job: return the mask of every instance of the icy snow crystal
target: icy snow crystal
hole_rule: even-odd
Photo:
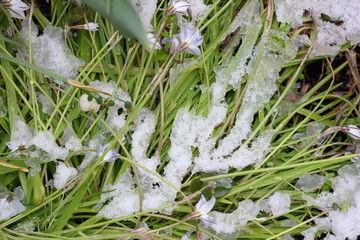
[[[360,39],[360,24],[359,26],[360,17],[359,13],[360,9],[359,0],[353,0],[346,1],[340,0],[330,0],[326,1],[320,0],[304,0],[300,1],[296,0],[275,0],[275,7],[277,19],[281,22],[286,22],[291,23],[294,28],[302,26],[302,17],[305,10],[307,10],[314,19],[316,27],[316,39],[310,57],[322,55],[330,55],[335,56],[340,49],[340,46],[348,40],[353,41],[352,44],[358,43]],[[328,21],[322,18],[322,14],[324,14],[332,19],[334,22]]]
[[[188,1],[190,5],[190,9],[192,14],[191,13],[192,18],[196,21],[202,20],[203,17],[207,14],[211,7],[211,5],[206,5],[203,0],[188,0]]]
[[[11,130],[11,135],[10,142],[7,143],[8,148],[12,151],[16,151],[20,146],[28,148],[32,145],[36,145],[36,151],[30,153],[30,157],[35,159],[30,159],[24,161],[29,166],[31,166],[31,175],[35,175],[40,169],[39,165],[44,162],[53,161],[57,159],[65,159],[68,154],[68,149],[60,147],[58,145],[55,141],[53,134],[49,131],[48,132],[40,131],[35,135],[35,131],[20,119],[20,117],[16,116]]]
[[[152,18],[156,9],[157,0],[149,0],[145,1],[141,0],[131,0],[137,10],[142,21],[145,26],[150,26]]]
[[[261,210],[258,204],[253,203],[251,200],[246,200],[239,202],[238,209],[231,213],[223,213],[214,211],[209,214],[216,219],[216,223],[209,227],[214,230],[217,234],[223,234],[228,235],[225,239],[237,239],[233,235],[237,232],[239,232],[241,227],[245,226],[249,220],[254,220]]]
[[[56,168],[56,172],[54,175],[54,185],[58,190],[63,188],[64,186],[65,188],[66,183],[72,179],[76,176],[78,171],[75,168],[71,167],[67,167],[64,163],[60,162],[59,162]]]
[[[24,194],[22,189],[20,188],[22,187],[16,187],[13,192],[8,194],[2,195],[0,195],[0,221],[6,219],[8,219],[22,212],[26,209],[21,202],[24,198]],[[12,200],[13,201],[8,201],[7,199],[11,194]]]
[[[304,191],[312,190],[313,191],[317,189],[322,187],[326,180],[326,177],[315,174],[311,175],[306,175],[300,176],[295,186],[301,190]]]
[[[35,24],[32,23],[31,27],[32,31],[31,34],[32,54],[35,64],[48,70],[64,77],[72,79],[76,78],[78,72],[77,69],[85,64],[83,60],[76,58],[74,55],[70,54],[70,50],[67,48],[63,39],[63,29],[49,25],[44,29],[44,34],[38,37],[38,29]],[[21,34],[26,44],[29,41],[28,36],[28,28],[27,23],[29,22],[24,20],[22,23],[22,27]],[[18,53],[18,57],[22,57],[29,58],[28,54],[25,49]]]
[[[279,192],[275,192],[268,200],[267,198],[267,202],[270,207],[272,213],[276,216],[276,215],[280,215],[289,211],[290,205],[290,197],[288,194],[284,194]]]
[[[325,209],[333,206],[334,203],[341,207],[347,208],[346,207],[350,206],[347,211],[333,210],[328,213],[328,217],[319,218],[315,220],[317,225],[302,232],[306,240],[314,239],[316,232],[320,230],[330,231],[331,233],[328,234],[325,239],[330,240],[343,239],[356,240],[358,235],[360,235],[360,228],[359,224],[360,218],[360,169],[354,164],[343,166],[338,172],[340,175],[332,180],[334,193],[324,192],[320,193],[316,199],[306,195],[303,195],[304,200],[306,200],[308,206],[318,206]]]

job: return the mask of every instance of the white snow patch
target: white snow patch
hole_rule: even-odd
[[[278,21],[291,23],[294,28],[300,27],[303,24],[302,17],[306,9],[315,20],[316,28],[316,37],[312,52],[311,52],[310,57],[325,55],[335,56],[340,49],[340,46],[350,39],[354,45],[360,41],[360,27],[358,23],[360,20],[360,14],[359,16],[360,6],[358,0],[351,0],[347,1],[337,0],[326,1],[320,0],[305,0],[301,1],[295,0],[275,0],[275,8]],[[327,21],[321,20],[321,14],[324,14],[335,20],[343,22],[338,24]]]
[[[30,157],[35,159],[24,160],[26,164],[32,168],[30,172],[32,176],[36,174],[40,171],[40,163],[46,162],[53,161],[57,159],[65,159],[68,154],[68,149],[59,147],[55,140],[53,134],[49,131],[47,132],[43,131],[39,131],[35,136],[35,131],[20,119],[20,117],[16,116],[11,130],[11,135],[10,142],[6,142],[8,147],[11,151],[16,151],[19,147],[23,147],[28,148],[32,145],[36,145],[36,149],[34,152],[30,152]],[[42,153],[46,151],[46,154]]]
[[[77,174],[78,172],[75,168],[71,167],[67,167],[63,162],[59,162],[56,168],[56,172],[54,175],[54,186],[59,190],[63,188],[67,183],[69,181],[74,178]]]
[[[113,185],[105,186],[104,191],[112,191],[101,195],[101,203],[105,202],[107,199],[111,198],[110,202],[99,211],[98,215],[106,218],[113,219],[121,217],[130,215],[135,213],[135,211],[139,210],[139,194],[134,193],[135,187],[135,183],[130,173],[130,168],[125,173],[121,175],[118,181]]]
[[[25,206],[20,202],[24,199],[24,194],[22,189],[20,188],[22,187],[16,187],[13,192],[8,194],[0,195],[1,196],[0,201],[0,221],[2,220],[11,218],[22,212],[26,210]],[[13,201],[8,201],[7,198],[11,195],[13,199],[11,200]]]
[[[271,212],[276,216],[288,212],[290,208],[290,198],[289,194],[284,194],[280,192],[275,192],[271,197],[267,199],[267,202],[270,207]]]
[[[156,9],[158,0],[145,0],[147,1],[139,0],[131,0],[133,4],[137,10],[142,21],[145,26],[151,26],[151,21],[153,17],[154,13]]]
[[[77,58],[71,54],[69,49],[66,46],[63,37],[63,29],[49,25],[45,27],[43,35],[38,36],[38,29],[35,24],[32,23],[31,26],[32,31],[31,34],[32,54],[35,64],[48,70],[64,77],[72,79],[76,78],[78,71],[77,69],[86,63],[82,60]],[[28,20],[24,20],[22,23],[22,27],[21,34],[26,44],[29,40],[28,35]],[[29,56],[26,50],[22,50],[18,53],[18,57],[25,57],[27,60]],[[61,84],[63,82],[57,82]]]
[[[227,238],[222,239],[237,239],[236,235],[240,230],[240,228],[246,225],[248,221],[256,218],[259,213],[261,209],[258,204],[253,203],[251,200],[245,200],[240,202],[239,201],[238,209],[231,213],[223,213],[215,211],[211,212],[212,213],[208,214],[216,219],[216,223],[210,226],[211,230],[212,229],[218,234],[224,235]]]
[[[99,108],[100,108],[100,104],[97,103],[95,98],[91,99],[91,101],[88,100],[88,96],[89,97],[87,94],[83,94],[80,98],[79,102],[81,107],[82,111],[90,111],[95,113],[98,112]]]
[[[116,98],[111,99],[115,102],[114,106],[109,106],[106,119],[105,120],[110,127],[115,131],[117,131],[125,125],[125,119],[127,115],[127,113],[124,102],[128,102],[131,103],[131,100],[129,95],[124,91],[120,88],[117,88],[115,92],[114,91],[116,85],[114,81],[104,82],[102,82],[98,80],[90,82],[90,85],[100,90],[108,93],[111,94],[114,92],[114,97]],[[104,99],[110,97],[104,94],[100,94],[100,96]],[[122,109],[121,113],[119,115],[119,109]]]
[[[327,179],[325,176],[322,176],[315,174],[311,175],[304,175],[299,177],[299,179],[295,185],[298,188],[303,191],[314,191],[317,189],[321,188]]]
[[[212,5],[206,5],[203,0],[186,0],[188,1],[190,5],[191,15],[193,19],[193,20],[198,21],[202,20],[211,8]]]
[[[332,207],[334,203],[345,209],[348,207],[347,211],[333,210],[328,213],[328,217],[320,218],[315,220],[317,225],[302,232],[306,240],[314,239],[316,232],[320,230],[332,232],[326,236],[325,240],[347,239],[352,240],[356,240],[358,235],[360,235],[360,225],[358,224],[360,220],[360,169],[354,164],[343,166],[338,172],[340,174],[332,180],[334,193],[324,192],[320,193],[316,199],[306,195],[302,195],[305,201],[306,199],[308,207],[312,205],[328,209]]]
[[[42,105],[42,112],[49,115],[52,114],[53,110],[54,110],[54,106],[52,104],[46,96],[40,93],[38,95],[38,99],[39,101]]]

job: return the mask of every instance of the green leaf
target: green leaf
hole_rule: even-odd
[[[145,29],[137,12],[130,2],[127,0],[83,0],[83,2],[104,17],[113,24],[116,29],[118,29],[119,33],[128,38],[134,38],[138,40],[142,44],[146,47],[151,47],[146,35]]]

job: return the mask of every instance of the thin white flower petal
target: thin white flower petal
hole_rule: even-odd
[[[201,52],[199,48],[195,46],[191,45],[186,49],[184,51],[190,54],[201,56]]]
[[[349,125],[345,126],[347,127],[347,132],[349,136],[355,140],[359,140],[360,138],[360,130],[357,126],[353,125]]]
[[[215,197],[213,197],[202,206],[201,210],[198,210],[203,214],[208,214],[214,206],[216,201]]]
[[[205,197],[203,196],[205,195],[201,195],[201,197],[199,201],[196,205],[196,207],[195,205],[197,211],[201,211],[199,210],[203,208],[203,207],[207,202]]]
[[[205,215],[201,217],[201,222],[205,228],[206,227],[207,227],[216,223],[216,219],[214,217],[207,215]]]

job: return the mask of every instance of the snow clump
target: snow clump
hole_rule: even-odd
[[[31,39],[28,38],[28,21],[24,20],[22,24],[21,36],[27,44],[29,40],[31,40],[32,50],[32,56],[34,60],[35,64],[52,72],[67,78],[75,79],[78,73],[78,68],[86,63],[81,59],[77,58],[71,54],[69,48],[66,47],[63,37],[63,29],[49,25],[45,27],[43,35],[38,36],[38,30],[37,26],[33,22],[31,25]],[[17,54],[18,58],[23,58],[28,59],[29,55],[25,49],[23,49]],[[57,83],[62,84],[63,83],[54,79]]]
[[[24,199],[24,195],[23,191],[20,187],[16,187],[13,192],[8,194],[0,195],[0,221],[6,219],[8,219],[26,210],[25,206],[20,202]]]

